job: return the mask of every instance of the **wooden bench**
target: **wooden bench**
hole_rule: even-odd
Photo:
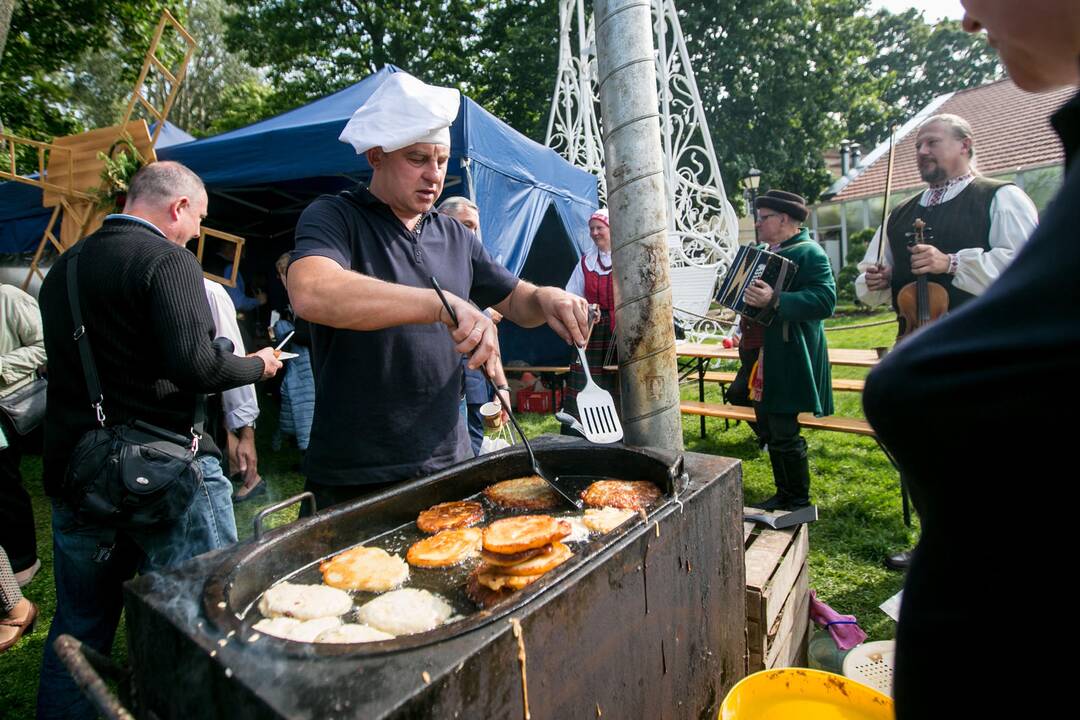
[[[800,426],[812,429],[838,431],[876,438],[875,432],[865,419],[836,416],[816,417],[811,413],[802,413],[797,416]],[[751,422],[756,421],[755,410],[751,407],[683,400],[680,405],[682,414],[693,415]]]
[[[860,379],[832,378],[832,387],[834,391],[855,392],[863,392],[865,381]],[[731,372],[710,371],[704,373],[704,380],[707,382],[715,382],[723,384],[731,384],[734,380],[736,376],[736,372]]]

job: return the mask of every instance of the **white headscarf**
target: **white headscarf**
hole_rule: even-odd
[[[460,106],[460,93],[456,89],[431,86],[404,72],[396,72],[389,75],[361,107],[357,109],[340,135],[338,140],[352,145],[359,155],[374,147],[380,147],[388,153],[416,143],[431,143],[450,146],[450,126],[456,117]]]

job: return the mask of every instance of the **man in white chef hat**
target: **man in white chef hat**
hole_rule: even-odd
[[[457,417],[463,389],[460,355],[471,355],[468,366],[492,371],[499,352],[495,326],[478,308],[493,307],[517,324],[531,328],[546,322],[567,342],[584,345],[587,332],[587,307],[584,300],[555,287],[539,287],[518,279],[491,258],[473,233],[447,215],[431,211],[441,193],[450,155],[450,126],[457,115],[461,99],[457,90],[430,86],[401,71],[389,75],[353,116],[339,138],[364,154],[373,171],[370,183],[335,195],[319,197],[300,215],[288,275],[288,288],[293,311],[313,323],[312,359],[316,383],[314,420],[304,470],[320,507],[377,492],[402,481],[429,474],[471,457],[468,435]],[[436,277],[457,317],[456,326],[431,286]]]

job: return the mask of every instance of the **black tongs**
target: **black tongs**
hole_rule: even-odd
[[[536,458],[527,437],[518,423],[510,407],[504,402],[498,389],[485,369],[481,368],[483,374],[498,401],[507,414],[511,422],[521,439],[529,455],[534,473],[545,481],[559,497],[579,511],[583,505],[582,500],[576,500],[559,487],[556,483],[558,476],[553,480],[543,471]],[[455,312],[448,302],[436,278],[431,276],[430,281],[455,327],[458,327],[458,320]]]

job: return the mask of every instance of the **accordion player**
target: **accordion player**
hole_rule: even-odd
[[[768,284],[778,293],[789,289],[798,269],[797,265],[784,257],[759,247],[749,246],[741,246],[738,251],[731,266],[720,285],[717,297],[717,302],[756,323],[767,326],[771,323],[775,315],[775,307],[771,306],[760,308],[746,304],[744,296],[747,288],[755,280],[760,280]]]

